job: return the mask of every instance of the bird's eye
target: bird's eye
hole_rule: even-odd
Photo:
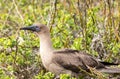
[[[34,26],[37,32],[41,31],[40,30],[40,27],[36,26]]]

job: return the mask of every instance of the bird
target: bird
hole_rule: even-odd
[[[89,54],[84,51],[77,50],[71,49],[57,49],[57,51],[54,47],[53,49],[50,33],[50,29],[45,25],[40,23],[34,23],[33,25],[20,28],[20,30],[28,30],[33,32],[39,37],[40,41],[40,54],[43,66],[47,69],[45,70],[47,70],[55,74],[56,75],[64,74],[68,74],[74,77],[78,77],[80,73],[84,72],[82,71],[90,72],[90,68],[93,68],[101,72],[106,73],[120,73],[120,68],[112,68],[108,66],[111,65],[119,65],[117,64],[111,63],[100,61],[99,62],[96,58]]]

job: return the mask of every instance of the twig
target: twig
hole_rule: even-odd
[[[54,20],[56,12],[57,4],[57,0],[54,0],[53,2],[53,6],[51,8],[51,12],[48,23],[47,22],[47,26],[50,26],[50,32],[52,29],[52,25],[54,22]],[[52,10],[53,10],[53,11],[52,12]]]
[[[13,0],[13,3],[15,7],[16,11],[20,17],[23,23],[24,23],[24,20],[18,9],[18,7],[15,2],[15,0]]]

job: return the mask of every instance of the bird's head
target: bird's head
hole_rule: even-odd
[[[34,32],[40,35],[43,34],[44,34],[49,32],[49,29],[46,25],[38,23],[36,23],[30,26],[20,28],[20,30],[29,30]]]

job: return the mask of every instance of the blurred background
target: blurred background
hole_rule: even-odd
[[[120,64],[120,0],[49,0],[0,0],[0,79],[52,79],[54,75],[54,74],[47,72],[42,66],[39,54],[39,39],[37,36],[30,32],[26,31],[21,31],[19,30],[21,27],[28,26],[34,23],[38,22],[46,25],[50,28],[51,36],[53,42],[53,46],[57,49],[64,48],[69,48],[81,50],[85,50],[88,53],[99,59],[104,61],[118,63]],[[69,79],[67,75],[63,75],[60,79]],[[107,75],[102,74],[106,77]]]

